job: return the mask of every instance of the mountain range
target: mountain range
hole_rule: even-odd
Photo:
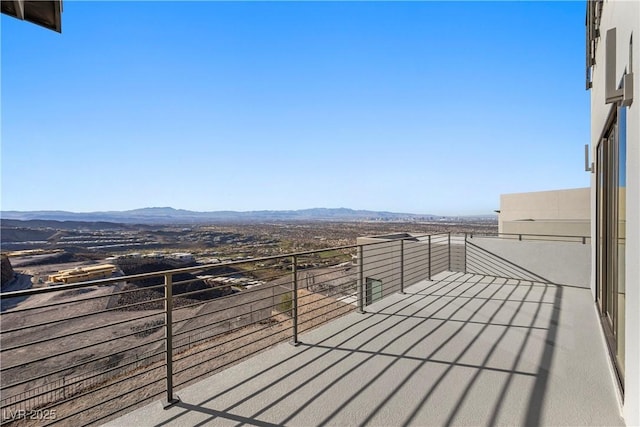
[[[297,210],[224,211],[199,212],[167,207],[151,207],[124,211],[109,211],[80,213],[64,211],[0,211],[0,218],[5,219],[28,220],[87,221],[104,221],[108,222],[150,224],[171,223],[178,224],[185,223],[231,222],[297,221],[314,220],[339,221],[363,221],[368,220],[399,221],[436,220],[444,217],[428,214],[424,215],[381,211],[357,210],[345,208],[317,208]]]

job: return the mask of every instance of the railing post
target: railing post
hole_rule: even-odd
[[[522,241],[522,234],[520,234],[518,235],[519,241]]]
[[[428,238],[428,280],[431,280],[432,265],[432,258],[431,254],[432,252],[431,237],[433,236],[429,235]]]
[[[400,293],[404,295],[404,238],[399,241],[401,242],[400,249]]]
[[[448,271],[451,271],[451,232],[448,232]]]
[[[358,304],[358,313],[365,313],[364,308],[364,283],[363,260],[363,246],[358,244],[358,265],[359,269],[358,278],[358,288],[357,292]]]
[[[582,244],[586,244],[586,237],[584,236],[582,236]]]
[[[298,291],[297,268],[297,256],[293,254],[292,259],[292,276],[293,286],[292,309],[293,333],[291,344],[297,346],[300,344],[298,340]]]
[[[464,267],[463,267],[465,275],[467,272],[467,234],[465,231],[464,240],[464,246],[463,250],[464,260]]]
[[[172,289],[172,274],[164,274],[165,282],[165,342],[166,382],[166,402],[162,405],[166,409],[174,405],[180,401],[178,397],[173,395],[173,344],[172,321],[173,302]]]

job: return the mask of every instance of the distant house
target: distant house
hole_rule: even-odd
[[[111,277],[116,270],[116,266],[109,264],[101,264],[103,265],[98,265],[82,267],[78,267],[73,269],[60,270],[58,273],[48,276],[48,282],[69,284],[93,280],[103,279]]]
[[[190,253],[174,253],[170,255],[170,257],[181,262],[187,263],[192,262],[196,261],[195,260],[194,256]]]

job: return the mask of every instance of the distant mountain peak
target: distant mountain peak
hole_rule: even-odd
[[[190,212],[183,210],[179,210],[172,207],[147,207],[125,211],[121,211],[118,213],[125,213],[139,215],[173,215],[179,212]]]
[[[172,207],[146,207],[144,208],[140,208],[132,210],[133,211],[168,211],[172,212],[178,210]]]

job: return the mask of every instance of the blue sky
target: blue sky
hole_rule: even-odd
[[[62,35],[2,15],[1,68],[2,143],[1,206],[2,210],[122,210],[159,205],[194,210],[246,210],[332,207],[440,214],[486,214],[499,207],[499,194],[589,186],[589,175],[583,170],[583,147],[589,138],[589,95],[584,86],[584,2],[240,2],[64,2]]]

